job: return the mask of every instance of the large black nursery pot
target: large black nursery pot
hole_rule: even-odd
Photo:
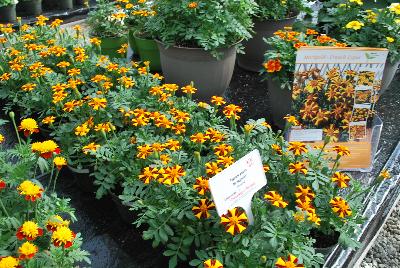
[[[383,94],[386,89],[390,86],[391,82],[392,82],[397,70],[398,70],[400,63],[400,61],[394,62],[396,63],[391,63],[389,59],[386,62],[385,68],[384,69],[381,87],[380,94]]]
[[[0,23],[8,23],[15,22],[16,20],[16,5],[9,5],[5,6],[1,6],[0,9]]]
[[[26,16],[40,16],[38,15],[42,14],[42,0],[27,0],[23,1],[19,1],[18,5],[17,6],[17,10],[18,14],[22,14]]]
[[[297,16],[294,16],[289,18],[280,20],[268,20],[262,21],[256,20],[254,23],[254,36],[250,39],[242,42],[244,49],[245,54],[238,54],[238,65],[242,68],[249,71],[258,72],[262,69],[262,65],[264,61],[264,55],[269,46],[264,42],[264,38],[272,37],[275,32],[285,27],[292,26],[295,21]]]
[[[221,96],[228,87],[232,77],[236,58],[236,44],[228,48],[223,48],[218,51],[221,55],[220,59],[215,58],[211,53],[201,48],[190,48],[174,46],[169,47],[158,41],[157,42],[160,52],[161,66],[166,83],[174,83],[184,87],[194,81],[194,85],[198,90],[194,97],[201,101],[209,100],[213,95],[217,95]]]
[[[269,77],[268,82],[269,99],[270,105],[270,113],[271,111],[270,117],[272,120],[274,125],[280,128],[280,129],[284,129],[286,123],[285,116],[291,113],[292,98],[291,93],[291,88],[281,88],[281,83],[277,80],[270,78]]]

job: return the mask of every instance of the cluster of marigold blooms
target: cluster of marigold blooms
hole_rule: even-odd
[[[347,45],[343,43],[337,42],[337,40],[326,35],[320,34],[316,31],[312,29],[308,29],[305,33],[301,32],[293,31],[291,27],[285,27],[284,30],[279,30],[273,34],[281,38],[281,40],[292,45],[292,49],[289,51],[279,51],[279,53],[287,53],[291,55],[296,55],[296,50],[302,47],[313,46],[327,46],[346,47]],[[268,59],[268,61],[263,64],[264,67],[268,73],[273,73],[278,72],[282,70],[282,66],[281,61],[278,57],[273,59]],[[292,64],[295,65],[294,61]]]

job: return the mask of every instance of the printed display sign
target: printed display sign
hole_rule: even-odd
[[[251,202],[253,195],[267,183],[262,161],[260,154],[258,150],[254,150],[227,168],[210,179],[209,182],[210,189],[217,211],[220,216],[226,213],[230,209],[237,207],[242,207],[246,212],[250,224],[254,222],[251,207]]]
[[[294,77],[292,97],[292,113],[299,121],[303,129],[309,130],[301,135],[298,129],[294,129],[294,135],[289,135],[289,141],[322,141],[326,135],[330,136],[332,141],[337,142],[358,141],[367,139],[367,129],[371,122],[374,112],[375,104],[378,99],[386,60],[388,52],[386,49],[364,48],[308,47],[298,49]],[[320,131],[324,135],[315,135]],[[310,133],[310,129],[315,130]]]

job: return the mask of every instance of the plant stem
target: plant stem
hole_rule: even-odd
[[[59,171],[57,168],[56,175],[54,181],[53,190],[53,194],[55,191],[56,185],[59,173]]]
[[[52,165],[50,177],[48,184],[46,187],[46,192],[51,186],[51,184],[54,171],[54,165],[55,167],[54,162],[52,162]]]
[[[3,203],[1,199],[0,200],[0,204],[5,214],[8,218],[10,217],[6,208]]]
[[[13,124],[17,137],[19,145],[21,146],[21,140],[19,135],[18,128],[17,128],[14,116],[10,116],[12,120]]]

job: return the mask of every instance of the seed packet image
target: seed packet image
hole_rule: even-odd
[[[350,140],[352,141],[356,140],[365,139],[367,135],[367,122],[363,121],[365,122],[351,122],[349,126]]]
[[[358,104],[362,104],[371,103],[372,101],[372,91],[368,90],[357,90],[355,94],[355,103]]]

